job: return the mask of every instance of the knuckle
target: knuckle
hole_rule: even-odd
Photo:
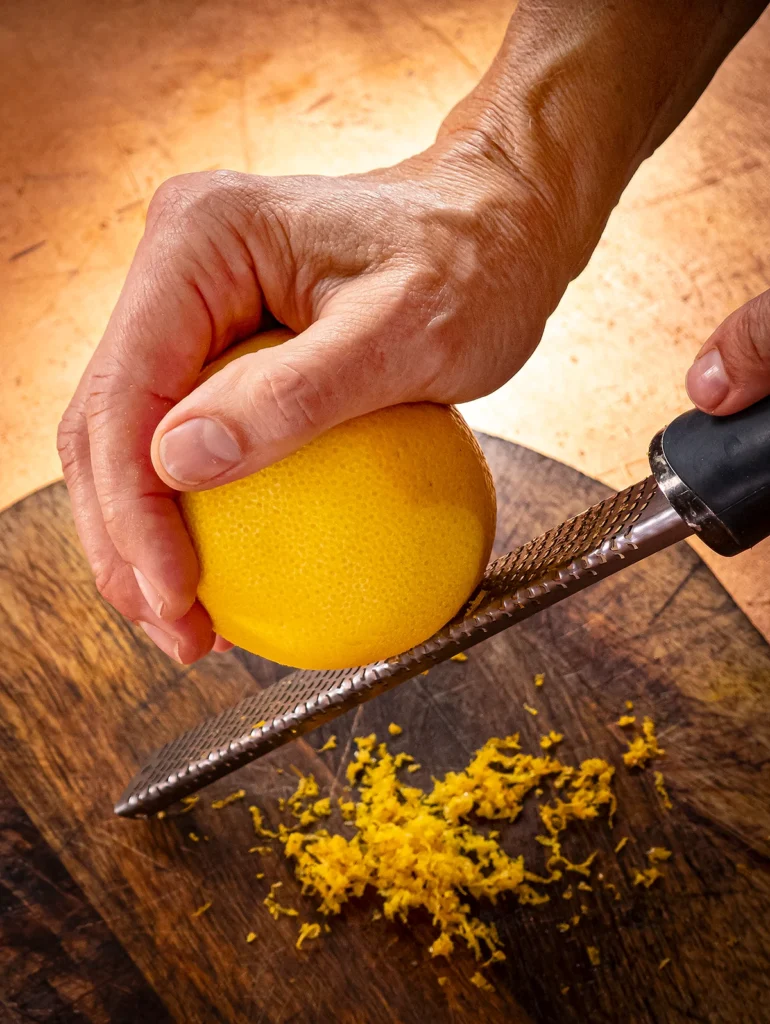
[[[86,443],[84,419],[79,408],[70,405],[63,415],[57,430],[57,450],[63,471],[66,475],[76,468],[84,453]]]
[[[759,369],[765,372],[770,371],[770,293],[766,293],[747,303],[738,311],[735,332],[736,346],[742,360],[746,362],[747,368]]]
[[[179,175],[168,179],[159,186],[151,199],[147,213],[147,225],[153,227],[170,216],[176,217],[189,205],[193,192],[193,186],[189,179],[195,175]]]
[[[120,503],[115,495],[101,497],[100,506],[103,523],[109,532],[119,521],[119,507]]]
[[[264,384],[268,393],[271,411],[276,417],[275,421],[281,434],[302,435],[319,429],[323,426],[331,395],[328,389],[323,387],[304,372],[288,364],[282,364],[266,373]],[[255,395],[256,401],[261,400]]]
[[[201,213],[218,213],[237,204],[244,189],[244,180],[247,176],[239,172],[226,170],[177,175],[168,179],[159,186],[149,204],[147,215],[148,228],[153,230],[171,223],[184,224],[191,218],[196,219]]]
[[[110,561],[97,563],[92,567],[93,571],[95,586],[102,598],[120,611],[122,592],[120,574],[117,567]]]
[[[98,431],[109,422],[111,417],[118,411],[119,401],[125,390],[124,379],[118,368],[112,368],[93,375],[85,404],[85,421],[89,432]]]
[[[770,293],[766,292],[747,304],[743,310],[741,328],[747,350],[746,356],[753,362],[764,369],[770,369]]]

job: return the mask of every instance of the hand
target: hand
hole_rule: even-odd
[[[728,415],[746,408],[770,394],[770,289],[745,304],[727,318],[716,330],[702,348],[687,375],[687,389],[692,402],[704,411],[717,415]]]
[[[227,644],[214,638],[208,616],[195,598],[199,566],[173,496],[177,490],[212,487],[263,468],[342,420],[409,399],[454,402],[477,398],[504,383],[526,361],[569,280],[584,266],[618,197],[635,170],[683,117],[720,62],[765,4],[760,0],[734,5],[635,1],[617,5],[581,0],[552,5],[521,0],[497,58],[476,89],[448,116],[435,147],[395,168],[338,179],[315,177],[264,178],[225,172],[183,176],[167,183],[151,202],[146,229],[114,313],[60,427],[59,446],[78,531],[102,594],[178,661],[186,663]],[[244,356],[208,380],[197,382],[202,368],[232,343],[278,320],[298,336],[279,347]]]
[[[174,497],[176,491],[202,489],[237,479],[278,460],[336,423],[387,405],[407,401],[460,402],[491,392],[514,374],[537,345],[545,320],[570,278],[549,255],[552,233],[543,198],[549,186],[541,174],[536,192],[526,186],[481,138],[460,132],[444,139],[428,153],[390,170],[337,179],[313,177],[264,178],[228,172],[185,175],[165,183],[150,204],[146,229],[119,301],[59,430],[59,448],[79,534],[103,596],[181,663],[189,663],[209,651],[216,640],[207,613],[195,599],[199,568]],[[256,332],[274,317],[298,336],[277,347],[242,357],[202,383],[196,381],[203,367],[233,342]]]

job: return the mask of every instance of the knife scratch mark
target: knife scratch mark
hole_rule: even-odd
[[[673,603],[694,576],[702,567],[702,563],[697,563],[692,566],[685,576],[650,619],[649,625],[651,625],[661,617]]]
[[[22,258],[38,250],[46,244],[46,240],[44,239],[25,248],[15,253],[8,257],[8,262],[12,262]]]

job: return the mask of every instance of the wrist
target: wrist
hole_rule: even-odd
[[[486,142],[474,132],[462,131],[442,138],[422,152],[395,165],[357,175],[378,198],[393,203],[394,217],[388,224],[388,249],[397,237],[401,264],[411,268],[408,290],[413,296],[422,294],[419,305],[423,311],[438,303],[443,315],[432,315],[431,333],[444,334],[450,345],[459,341],[466,345],[469,335],[476,337],[479,345],[494,339],[490,347],[500,358],[487,365],[484,382],[469,378],[460,389],[466,397],[451,400],[468,400],[497,388],[515,373],[540,341],[545,322],[559,301],[569,280],[555,243],[553,221],[543,190],[512,178],[503,158],[485,149]],[[399,218],[405,215],[401,233],[397,233]]]
[[[526,171],[515,162],[487,113],[483,118],[448,132],[440,132],[437,141],[417,158],[421,180],[464,211],[480,244],[494,253],[495,272],[504,288],[507,273],[518,276],[527,271],[532,277],[531,299],[545,319],[554,310],[573,275],[570,246],[565,243],[560,211],[562,200],[557,182],[545,168],[528,167]]]
[[[626,0],[622,5],[608,5],[598,0],[562,0],[561,4],[547,5],[521,0],[496,60],[476,89],[451,112],[440,129],[437,145],[466,151],[479,170],[506,176],[518,201],[521,188],[540,200],[540,227],[555,249],[567,282],[583,268],[625,186],[639,166],[680,122],[733,44],[746,31],[764,4],[746,1],[725,12],[716,0],[688,0],[672,6],[668,0]]]

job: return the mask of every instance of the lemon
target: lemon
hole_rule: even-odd
[[[181,496],[182,509],[200,561],[199,597],[220,636],[249,651],[294,668],[332,669],[361,665],[398,654],[429,638],[459,610],[481,578],[492,548],[496,515],[495,489],[485,458],[469,427],[454,407],[415,402],[383,409],[338,425],[283,460],[239,481]],[[207,370],[206,377],[243,353],[285,341],[287,332],[270,332],[234,348]]]

